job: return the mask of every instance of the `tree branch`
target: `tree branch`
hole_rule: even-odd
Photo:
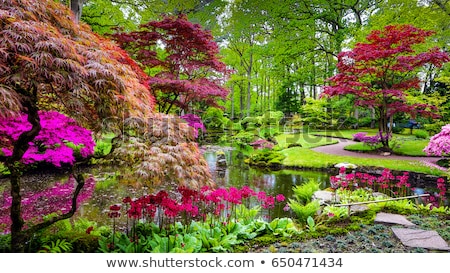
[[[85,183],[85,180],[83,174],[79,174],[75,176],[75,177],[77,184],[77,185],[73,194],[72,199],[72,206],[69,212],[68,212],[64,214],[53,217],[41,223],[35,225],[24,231],[25,234],[29,236],[34,233],[51,225],[59,221],[72,217],[76,211],[77,207],[77,199],[79,194]]]

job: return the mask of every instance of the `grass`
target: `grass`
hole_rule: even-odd
[[[300,168],[323,169],[332,167],[336,164],[344,162],[352,163],[358,166],[363,166],[385,168],[402,171],[410,171],[435,175],[446,175],[443,171],[433,168],[417,160],[412,160],[379,159],[326,154],[310,150],[310,148],[337,143],[338,142],[330,137],[337,137],[351,139],[354,133],[363,131],[369,134],[376,134],[376,129],[370,129],[368,130],[350,130],[330,131],[314,132],[295,134],[282,134],[277,136],[278,147],[284,150],[279,151],[286,157],[283,161],[282,164],[288,167]],[[412,136],[399,135],[397,138],[401,146],[394,151],[399,154],[414,156],[424,156],[423,149],[427,144],[429,140],[419,139]],[[359,151],[370,151],[371,148],[361,143],[347,146],[345,149]],[[301,147],[286,148],[292,143],[301,144]]]
[[[428,144],[430,140],[416,139],[409,139],[405,140],[399,140],[399,147],[395,147],[393,150],[395,154],[411,156],[426,156],[426,153],[422,151]],[[348,145],[343,149],[350,151],[370,152],[374,150],[373,148],[363,143],[358,143],[354,144]]]
[[[312,148],[327,145],[334,144],[338,142],[338,141],[329,137],[320,136],[316,136],[311,134],[298,133],[296,134],[282,134],[275,137],[278,143],[278,147],[282,148],[287,148],[291,144],[300,144],[304,148]]]
[[[360,166],[365,166],[385,168],[402,171],[409,171],[435,175],[445,175],[446,173],[440,170],[428,166],[417,160],[404,160],[382,159],[367,158],[335,155],[321,153],[302,147],[293,147],[281,151],[281,153],[287,157],[283,161],[283,165],[290,167],[299,167],[316,169],[320,169],[332,167],[336,164],[344,162],[351,163]]]

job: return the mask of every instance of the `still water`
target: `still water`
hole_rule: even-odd
[[[284,170],[275,171],[258,169],[249,167],[244,161],[242,155],[239,151],[226,148],[214,147],[214,149],[205,149],[204,156],[209,166],[212,175],[218,187],[234,187],[239,188],[245,185],[249,186],[255,191],[264,191],[269,195],[283,194],[287,200],[292,197],[293,187],[313,179],[319,182],[325,187],[329,182],[329,174],[316,171]],[[78,216],[93,220],[101,224],[107,224],[111,220],[106,217],[106,212],[111,204],[121,203],[121,201],[125,196],[138,197],[148,193],[148,189],[144,187],[134,187],[130,185],[125,185],[119,181],[113,172],[101,172],[97,175],[97,181],[96,188],[91,199],[79,208]],[[226,168],[222,168],[217,165],[218,156],[217,151],[223,151],[226,159]],[[282,209],[285,204],[279,204],[275,209],[272,217],[280,217],[286,214]]]

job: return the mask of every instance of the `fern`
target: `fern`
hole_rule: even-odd
[[[58,239],[55,241],[51,241],[50,244],[46,244],[42,246],[42,250],[41,250],[37,252],[44,253],[68,253],[72,251],[73,247],[71,243],[66,241],[65,239]]]
[[[306,223],[308,217],[313,217],[317,213],[320,208],[320,204],[319,201],[315,200],[304,205],[301,203],[293,199],[289,199],[289,205],[291,209],[296,215],[300,223]]]
[[[320,185],[317,181],[311,180],[303,184],[295,186],[293,189],[293,195],[300,204],[306,204],[310,202],[311,202],[313,194],[318,190],[320,189]]]

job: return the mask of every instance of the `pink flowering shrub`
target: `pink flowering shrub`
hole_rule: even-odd
[[[187,114],[185,115],[179,117],[183,119],[188,123],[188,125],[194,129],[194,137],[197,138],[198,138],[198,132],[199,128],[203,132],[207,131],[200,117],[194,114]]]
[[[384,134],[380,131],[379,133],[374,136],[367,136],[367,133],[365,132],[359,132],[353,135],[353,140],[358,142],[362,142],[367,145],[373,147],[375,147],[383,143],[383,141],[389,140],[391,137],[392,136],[388,133],[389,134]]]
[[[450,124],[446,124],[448,125],[443,126],[441,132],[431,137],[429,142],[427,146],[425,147],[423,151],[429,156],[446,156],[450,155]]]
[[[39,111],[40,122],[42,129],[33,141],[21,160],[25,164],[31,164],[39,162],[46,162],[58,167],[62,164],[74,164],[76,160],[74,150],[74,146],[78,148],[80,156],[85,158],[93,154],[95,143],[92,137],[92,132],[78,125],[76,121],[56,111]],[[12,155],[14,143],[22,133],[31,129],[31,125],[27,120],[27,115],[22,115],[17,117],[0,118],[0,152],[8,157]]]
[[[256,149],[272,149],[274,146],[274,144],[264,139],[259,139],[251,143],[249,144]]]

